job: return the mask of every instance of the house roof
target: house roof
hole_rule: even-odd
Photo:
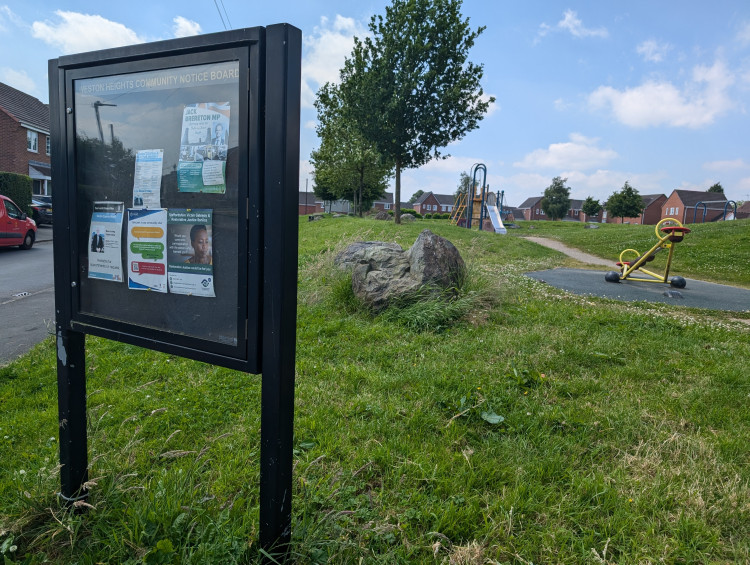
[[[46,133],[50,132],[50,117],[49,106],[36,98],[0,82],[0,109],[17,121],[23,124],[40,130]]]
[[[389,192],[385,192],[383,196],[375,200],[374,203],[378,203],[393,204],[394,200],[393,195],[393,193]]]
[[[687,206],[693,206],[699,203],[699,202],[726,201],[726,196],[722,193],[718,193],[702,191],[675,190],[672,194],[677,194],[682,203]]]
[[[299,195],[298,204],[301,205],[308,205],[312,206],[316,204],[316,197],[313,191],[305,192],[299,191]]]
[[[454,205],[455,201],[455,196],[452,194],[435,194],[433,193],[439,204],[444,205]]]
[[[414,203],[413,205],[421,205],[429,196],[433,194],[431,191],[427,191],[429,192],[424,192]]]
[[[656,194],[652,195],[641,195],[643,208],[647,208],[656,201],[660,198],[666,198],[665,194]]]
[[[537,204],[543,197],[544,196],[535,196],[537,197],[532,197],[528,198],[520,205],[518,207],[519,210],[527,209],[531,208]]]

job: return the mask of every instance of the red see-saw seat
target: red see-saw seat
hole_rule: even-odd
[[[681,226],[666,226],[659,229],[670,237],[667,238],[672,242],[679,242],[683,240],[684,234],[689,233],[691,230],[688,228]]]

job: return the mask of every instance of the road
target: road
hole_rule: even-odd
[[[38,231],[38,238],[31,250],[21,250],[17,248],[0,248],[0,366],[6,365],[54,332],[54,288],[53,259],[51,235],[52,230],[51,226],[41,226]]]

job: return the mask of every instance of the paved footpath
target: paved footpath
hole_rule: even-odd
[[[561,252],[579,261],[590,264],[608,266],[614,269],[615,261],[601,258],[581,251],[577,249],[568,246],[556,240],[539,237],[525,237],[523,238],[538,244]]]

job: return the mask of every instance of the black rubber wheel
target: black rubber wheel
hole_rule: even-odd
[[[670,284],[672,287],[677,288],[681,288],[679,289],[685,288],[686,284],[686,280],[682,277],[678,276],[676,276],[671,279]]]
[[[608,271],[605,275],[605,280],[608,282],[612,282],[619,283],[620,281],[620,273],[619,273],[615,271]]]
[[[35,240],[35,236],[34,232],[30,230],[27,233],[22,244],[19,247],[22,249],[26,250],[30,249],[33,245]]]

